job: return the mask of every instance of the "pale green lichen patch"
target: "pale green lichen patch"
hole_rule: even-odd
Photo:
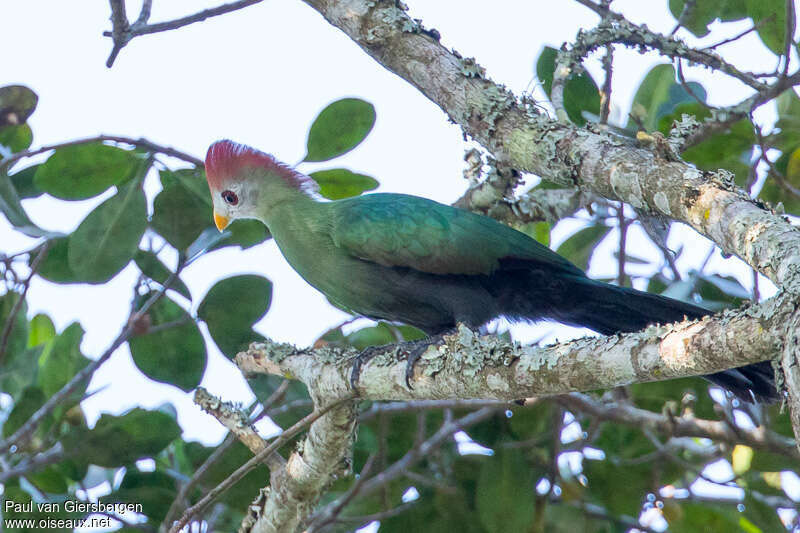
[[[428,349],[422,357],[428,361],[428,365],[425,371],[426,375],[432,375],[447,366],[450,371],[470,377],[474,377],[483,370],[484,366],[494,366],[509,365],[516,359],[519,346],[516,342],[509,343],[494,336],[481,337],[464,325],[460,324],[455,334],[445,337],[445,347],[436,347],[436,350]],[[442,352],[448,353],[448,361],[443,361]]]
[[[485,78],[486,71],[483,67],[476,63],[475,58],[460,58],[459,62],[461,66],[461,71],[466,77],[471,78]]]
[[[327,364],[332,364],[342,360],[343,359],[350,357],[356,353],[354,349],[332,345],[329,344],[315,350],[314,354],[316,359]]]
[[[298,350],[295,346],[288,343],[279,343],[268,340],[267,341],[258,343],[252,343],[246,353],[251,356],[261,357],[265,357],[270,360],[279,363],[289,356],[298,353]]]
[[[656,207],[664,214],[668,216],[672,214],[667,195],[663,191],[659,191],[654,195],[653,199]]]

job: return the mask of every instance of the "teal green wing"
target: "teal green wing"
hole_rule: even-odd
[[[335,245],[356,257],[386,266],[411,268],[433,274],[490,274],[500,266],[501,259],[512,258],[531,261],[558,271],[582,274],[580,270],[565,259],[526,235],[489,218],[419,197],[397,194],[372,194],[335,202],[331,234]]]

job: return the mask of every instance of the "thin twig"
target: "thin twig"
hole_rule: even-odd
[[[789,72],[791,55],[792,48],[794,44],[794,37],[796,20],[795,5],[795,0],[786,0],[786,20],[784,54],[784,63],[782,75],[783,78],[787,77]]]
[[[244,8],[262,1],[263,0],[242,0],[207,9],[185,17],[169,21],[152,24],[147,24],[150,14],[152,0],[145,0],[138,18],[134,24],[129,24],[125,13],[124,0],[110,0],[112,15],[112,30],[103,32],[104,36],[112,38],[114,44],[110,55],[106,63],[106,67],[111,67],[122,48],[135,37],[143,35],[173,30],[188,25]]]
[[[605,46],[606,52],[602,62],[603,68],[605,73],[605,77],[601,95],[600,124],[607,124],[610,112],[612,88],[613,60],[613,53],[614,51],[612,43]]]
[[[0,483],[4,483],[11,479],[36,471],[45,466],[64,460],[67,456],[60,441],[47,450],[22,461],[7,470],[0,472]]]
[[[108,33],[113,42],[112,49],[106,63],[107,67],[111,67],[122,48],[126,45],[129,39],[127,35],[129,27],[129,23],[126,12],[125,4],[125,0],[110,0],[112,31]]]
[[[113,135],[99,135],[96,136],[43,146],[35,149],[22,151],[14,154],[4,159],[0,160],[0,170],[7,168],[17,161],[43,153],[61,148],[78,145],[99,142],[114,142],[138,147],[146,150],[181,159],[194,165],[200,167],[204,167],[204,161],[193,156],[170,147],[157,144],[144,138],[135,139],[128,137]]]

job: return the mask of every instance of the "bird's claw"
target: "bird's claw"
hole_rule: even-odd
[[[362,366],[381,352],[387,346],[370,346],[361,351],[354,359],[351,369],[350,382],[351,389],[355,390],[357,386]]]

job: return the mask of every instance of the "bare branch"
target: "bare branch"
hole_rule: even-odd
[[[111,37],[114,44],[106,64],[110,69],[120,51],[129,41],[138,36],[172,30],[211,18],[245,8],[251,5],[261,2],[263,0],[240,0],[198,12],[178,19],[147,25],[150,15],[152,0],[144,0],[141,12],[135,24],[129,24],[125,13],[124,0],[109,0],[111,4],[112,16],[112,30],[102,33],[107,37]]]
[[[671,416],[642,409],[623,402],[602,402],[582,393],[572,393],[556,397],[556,401],[571,411],[585,413],[599,420],[608,421],[654,431],[670,437],[698,437],[711,439],[733,445],[742,444],[758,449],[769,451],[794,458],[800,459],[800,454],[793,441],[762,426],[750,431],[739,428],[734,429],[724,421],[698,419],[691,416]]]

